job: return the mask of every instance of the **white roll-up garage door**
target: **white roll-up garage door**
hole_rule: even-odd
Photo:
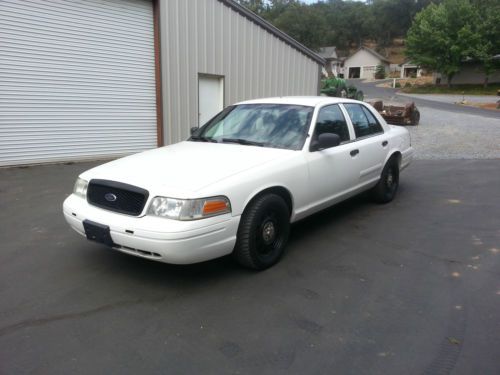
[[[0,165],[11,165],[102,157],[131,153],[155,147],[157,142],[154,49],[153,11],[151,0],[10,0],[0,2]]]

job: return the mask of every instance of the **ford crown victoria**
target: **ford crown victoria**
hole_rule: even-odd
[[[374,200],[380,203],[390,202],[397,192],[400,173],[411,161],[413,152],[408,131],[404,128],[387,125],[383,118],[368,104],[343,98],[315,97],[284,97],[248,101],[229,106],[202,127],[193,130],[191,137],[186,141],[122,158],[88,170],[78,177],[73,192],[65,201],[63,207],[64,215],[70,226],[82,235],[120,251],[148,259],[177,264],[195,263],[230,254],[243,266],[260,270],[270,267],[282,257],[290,232],[290,224],[368,189]]]

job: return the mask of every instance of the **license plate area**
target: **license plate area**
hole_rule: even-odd
[[[110,234],[110,230],[109,226],[101,224],[88,220],[84,220],[83,225],[87,239],[96,242],[104,244],[111,247],[115,246],[112,239]]]

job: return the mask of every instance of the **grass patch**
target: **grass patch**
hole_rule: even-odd
[[[482,84],[476,85],[454,85],[449,89],[446,85],[423,85],[419,86],[417,85],[409,87],[406,86],[401,90],[406,93],[425,94],[436,94],[477,95],[497,95],[498,90],[500,90],[500,83],[496,83],[494,84],[489,84],[487,88],[484,88]]]

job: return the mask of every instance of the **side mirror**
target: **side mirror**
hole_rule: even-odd
[[[190,134],[192,135],[196,135],[198,131],[201,128],[197,127],[191,127],[190,130]]]
[[[319,151],[330,148],[338,146],[341,142],[339,135],[338,135],[334,133],[321,133],[317,138],[317,139],[312,142],[310,147],[310,151]]]

